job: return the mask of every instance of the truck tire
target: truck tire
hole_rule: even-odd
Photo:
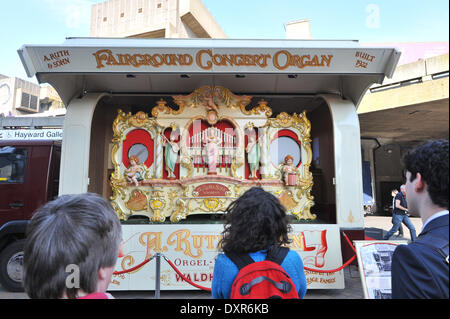
[[[24,240],[22,239],[14,242],[10,244],[0,252],[0,283],[2,287],[9,291],[14,292],[24,292],[23,281],[23,258]]]

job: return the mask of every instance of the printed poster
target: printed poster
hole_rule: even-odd
[[[359,268],[365,299],[391,299],[392,292],[391,281],[391,270],[392,258],[394,251],[398,245],[406,244],[406,241],[391,241],[384,240],[380,241],[354,241],[355,246],[357,253]]]

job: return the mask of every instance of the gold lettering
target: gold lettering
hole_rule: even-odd
[[[258,59],[256,63],[261,67],[263,68],[267,67],[268,63],[267,60],[271,58],[271,55],[267,54],[263,55],[258,56]],[[261,60],[263,61],[260,61]]]
[[[305,59],[310,59],[310,55],[303,55],[302,57],[301,55],[300,62],[300,63],[298,67],[300,68],[304,68],[305,66],[309,65],[309,61],[306,61],[305,63]]]
[[[322,63],[325,62],[327,67],[329,67],[332,59],[333,57],[333,55],[321,55],[322,61]]]
[[[164,60],[162,56],[159,54],[154,54],[153,57],[153,62],[154,60],[153,66],[157,68],[164,64]],[[156,60],[160,59],[159,60],[159,61]]]
[[[273,58],[273,63],[276,68],[280,70],[284,70],[285,69],[289,66],[291,58],[291,54],[287,51],[286,50],[282,50],[277,52],[276,52]],[[280,62],[280,55],[284,55],[286,59],[286,61],[284,65],[281,65]]]
[[[317,55],[314,55],[312,59],[309,64],[311,66],[323,66],[321,63],[320,65],[318,59]]]
[[[98,69],[104,68],[107,65],[130,65],[136,68],[143,66],[150,66],[158,68],[164,65],[169,66],[191,66],[194,62],[194,57],[189,54],[160,53],[150,54],[114,54],[110,49],[104,49],[93,53],[96,60]],[[261,68],[265,68],[268,64],[268,60],[272,58],[271,54],[213,54],[212,49],[202,49],[197,52],[195,56],[195,62],[202,70],[210,70],[215,66],[226,67],[255,66]],[[305,66],[318,67],[330,66],[333,55],[312,55],[293,55],[287,50],[280,50],[273,55],[273,65],[277,70],[284,70],[292,66],[299,68],[304,68]],[[67,49],[42,56],[44,61],[49,61],[58,59],[71,55]],[[376,57],[364,53],[357,52],[355,56],[370,62]],[[358,64],[359,68],[364,65]]]
[[[162,251],[161,244],[162,232],[145,232],[140,235],[139,239],[139,243],[144,246],[146,247],[146,259],[151,257],[152,256],[151,249],[155,252],[160,252]]]
[[[292,242],[292,247],[293,249],[297,249],[297,248],[302,251],[304,251],[304,237],[303,233],[298,234],[300,235],[293,235],[291,236]]]
[[[195,258],[199,258],[201,256],[197,256],[193,255],[191,249],[191,245],[189,241],[189,238],[191,234],[189,230],[187,229],[182,229],[174,232],[169,236],[167,240],[167,244],[172,246],[172,245],[176,244],[175,251],[183,251],[185,255]],[[201,250],[200,253],[201,255]]]
[[[206,64],[207,65],[203,65],[202,60],[202,55],[205,54],[209,55],[210,59],[212,56],[212,51],[210,50],[200,50],[196,55],[196,62],[199,67],[205,70],[210,70],[212,67],[212,62],[208,60]]]
[[[212,250],[214,250],[216,248],[214,244],[214,240],[218,238],[220,236],[214,235],[206,235],[204,236],[207,240],[207,249]]]
[[[177,65],[177,58],[175,54],[165,54],[164,57],[164,61],[166,65]]]
[[[201,258],[201,257],[203,254],[202,249],[204,236],[200,235],[193,235],[192,237],[193,243],[193,247],[197,249],[197,254],[196,258]]]
[[[100,50],[92,54],[95,56],[97,64],[97,68],[99,69],[105,67],[105,66],[102,61],[106,61],[106,64],[110,65],[113,64],[118,64],[116,60],[115,62],[113,55],[112,57],[112,51],[107,49],[103,49],[105,50]]]
[[[191,55],[187,54],[179,54],[178,57],[180,65],[192,65],[193,61],[193,59]]]
[[[214,56],[213,54],[212,60],[215,65],[224,66],[226,66],[226,61],[224,57],[226,56],[222,55],[215,54]]]
[[[145,59],[143,55],[139,54],[134,55],[135,59],[134,57],[135,65],[133,66],[138,67],[142,65],[146,65]]]

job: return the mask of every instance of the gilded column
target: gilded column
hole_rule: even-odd
[[[157,127],[156,132],[157,130],[156,145],[156,156],[155,171],[154,176],[155,174],[155,178],[162,179],[163,177],[163,153],[164,155],[163,148],[163,142],[161,134],[162,134],[162,129],[161,127]]]

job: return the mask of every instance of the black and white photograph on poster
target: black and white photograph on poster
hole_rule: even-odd
[[[391,299],[391,268],[392,258],[395,248],[399,245],[408,243],[405,241],[400,241],[354,241],[356,250],[360,273],[365,299]]]

